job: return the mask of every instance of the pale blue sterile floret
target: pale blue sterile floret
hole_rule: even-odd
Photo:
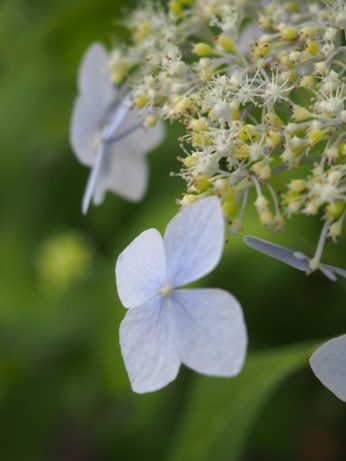
[[[96,205],[102,203],[106,191],[110,190],[124,198],[133,201],[141,200],[146,190],[148,179],[148,165],[144,156],[162,142],[164,135],[164,126],[160,120],[153,128],[145,129],[141,126],[147,114],[145,111],[140,112],[132,106],[129,96],[120,97],[110,80],[107,71],[109,56],[102,44],[94,43],[88,49],[83,57],[79,72],[78,85],[79,95],[76,100],[72,116],[70,138],[72,147],[79,161],[83,164],[92,168],[83,199],[82,209],[85,214],[91,201]]]
[[[244,363],[247,345],[247,335],[241,307],[237,300],[229,293],[220,289],[178,289],[180,287],[196,280],[212,271],[220,260],[224,243],[224,220],[219,199],[215,197],[210,197],[201,200],[183,209],[169,222],[163,240],[158,230],[150,229],[140,234],[120,255],[116,264],[116,280],[119,297],[124,307],[129,309],[120,327],[120,343],[123,357],[133,390],[139,393],[152,392],[165,386],[175,379],[182,363],[197,372],[208,375],[230,377],[238,374]]]
[[[323,274],[332,281],[337,281],[336,274],[346,278],[346,270],[322,263],[314,259],[310,259],[303,253],[291,250],[276,244],[251,236],[245,236],[244,241],[247,245],[256,250],[273,258],[283,262],[299,270],[309,273],[319,268]]]
[[[310,365],[315,375],[322,383],[326,387],[340,399],[346,403],[346,334],[329,341],[320,347],[310,358]]]

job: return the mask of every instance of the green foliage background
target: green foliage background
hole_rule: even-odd
[[[335,284],[316,274],[309,277],[244,247],[241,236],[228,241],[221,265],[200,284],[228,289],[242,302],[249,332],[249,358],[243,373],[234,380],[201,377],[184,368],[175,382],[157,393],[141,396],[131,392],[118,344],[118,328],[125,312],[117,297],[114,280],[114,266],[118,254],[145,228],[155,227],[162,231],[177,209],[174,199],[183,193],[184,185],[178,178],[169,178],[169,172],[180,169],[176,158],[180,152],[176,139],[181,127],[170,127],[165,144],[150,156],[151,180],[146,200],[137,206],[109,194],[101,207],[91,209],[86,217],[81,216],[81,199],[88,173],[76,160],[69,145],[69,123],[76,90],[77,69],[82,55],[91,42],[100,41],[111,46],[115,35],[124,33],[116,22],[123,5],[118,0],[1,0],[0,7],[0,129],[1,153],[0,184],[0,256],[2,265],[0,279],[0,459],[6,461],[107,461],[136,459],[181,461],[204,460],[282,461],[286,460],[327,461],[346,459],[344,437],[346,426],[345,406],[316,381],[308,366],[308,358],[324,339],[345,333],[346,320],[346,280]],[[312,254],[319,231],[319,221],[293,220],[286,235],[271,237],[257,224],[254,214],[248,213],[245,231]],[[326,262],[345,268],[345,242],[336,247],[329,243],[325,253]],[[76,259],[81,263],[78,270],[70,267]]]

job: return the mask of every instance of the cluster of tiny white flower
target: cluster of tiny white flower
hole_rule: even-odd
[[[245,237],[246,243],[255,249],[308,273],[320,269],[330,280],[336,280],[336,274],[346,277],[344,270],[321,263],[322,251],[327,237],[336,242],[341,233],[346,213],[346,110],[345,56],[346,10],[342,1],[316,2],[232,0],[170,0],[167,9],[147,1],[125,17],[121,24],[129,30],[131,45],[119,45],[109,53],[98,43],[90,47],[82,63],[79,79],[79,92],[72,119],[71,142],[78,159],[92,168],[83,201],[83,212],[87,211],[90,201],[100,204],[107,189],[131,200],[143,198],[147,182],[147,167],[144,155],[158,145],[164,136],[163,120],[185,124],[186,133],[179,139],[184,156],[177,157],[182,164],[179,174],[187,183],[186,194],[177,201],[184,209],[171,223],[164,240],[167,262],[159,239],[154,231],[148,231],[136,239],[120,257],[117,266],[118,292],[124,305],[132,308],[122,326],[121,341],[125,360],[135,391],[144,392],[163,386],[174,378],[181,362],[206,374],[231,375],[238,371],[245,353],[246,335],[236,302],[224,293],[214,294],[220,307],[208,321],[213,333],[219,334],[226,304],[234,307],[239,336],[224,335],[230,356],[223,349],[210,355],[208,364],[203,365],[191,341],[206,347],[196,329],[189,340],[185,334],[189,323],[186,313],[194,302],[200,302],[200,310],[195,312],[197,325],[205,314],[200,294],[183,295],[175,288],[198,277],[178,276],[180,269],[185,275],[184,258],[190,255],[189,243],[195,245],[197,220],[207,230],[199,242],[204,246],[211,237],[219,242],[224,218],[232,235],[241,231],[250,188],[257,194],[254,203],[260,223],[273,232],[284,229],[286,219],[294,215],[318,215],[324,222],[314,258],[252,237]],[[145,327],[152,330],[157,350],[149,351],[149,345],[137,354],[137,343],[143,340]],[[284,185],[286,192],[279,194],[273,185],[273,177],[290,170],[293,178]],[[206,274],[214,265],[198,260],[193,268]],[[209,230],[206,210],[218,218]],[[154,251],[161,254],[160,264],[150,262]],[[235,353],[232,345],[236,338],[243,345]],[[231,355],[235,359],[234,366],[224,365]],[[308,173],[303,176],[300,165],[308,166]],[[137,289],[136,301],[127,301]],[[170,265],[178,272],[172,277]]]

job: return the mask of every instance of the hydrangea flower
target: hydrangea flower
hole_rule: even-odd
[[[208,375],[230,377],[239,373],[245,358],[247,343],[247,334],[240,303],[229,293],[220,289],[180,289],[179,287],[190,283],[209,273],[218,263],[221,257],[224,241],[224,220],[219,198],[210,196],[182,209],[168,224],[163,239],[157,229],[149,229],[140,234],[120,255],[116,264],[116,278],[118,294],[124,307],[129,309],[120,327],[120,342],[123,357],[133,390],[138,393],[150,392],[162,388],[175,379],[182,363],[197,372]]]
[[[91,200],[96,205],[102,203],[106,191],[110,190],[128,200],[137,201],[143,197],[147,186],[148,178],[148,166],[144,155],[155,148],[162,140],[164,136],[164,130],[162,122],[157,123],[154,127],[146,130],[140,127],[146,116],[145,110],[140,113],[137,109],[131,108],[131,102],[128,96],[122,98],[118,95],[107,74],[108,54],[102,44],[94,43],[89,47],[84,56],[80,68],[78,82],[79,95],[76,100],[73,112],[70,137],[72,147],[79,161],[83,164],[92,168],[83,199],[82,210],[86,213]]]
[[[314,353],[310,359],[310,365],[315,375],[322,383],[326,387],[340,399],[346,403],[346,334],[329,341],[323,345]]]
[[[283,262],[299,270],[309,273],[318,269],[329,279],[333,281],[337,280],[336,274],[346,278],[346,270],[322,263],[318,260],[314,258],[310,259],[303,253],[291,250],[276,244],[251,236],[245,236],[244,239],[245,243],[252,248],[273,258]]]

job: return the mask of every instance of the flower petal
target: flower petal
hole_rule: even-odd
[[[192,282],[209,273],[218,263],[221,257],[224,241],[224,220],[219,199],[216,196],[203,199],[183,209],[171,220],[166,229],[164,237],[164,242],[166,253],[167,262],[168,280],[171,285],[178,287]]]
[[[326,269],[333,274],[336,274],[345,278],[346,278],[346,270],[333,266],[325,264],[321,264],[321,271],[322,269],[326,270]],[[332,280],[336,280],[336,276],[335,278],[332,278]]]
[[[329,280],[333,281],[337,281],[337,278],[331,269],[329,269],[333,266],[329,266],[329,267],[321,263],[319,267],[321,271]]]
[[[174,332],[171,323],[172,319],[169,316],[167,311],[163,305],[163,297],[159,295],[146,304],[128,311],[120,327],[120,343],[123,357],[133,390],[138,393],[143,393],[155,391],[165,386],[175,379],[178,373],[180,366],[180,361],[176,350],[173,336]]]
[[[100,127],[102,123],[102,115],[98,112],[82,97],[78,97],[75,102],[72,117],[70,131],[70,140],[72,148],[78,159],[81,163],[88,166],[92,166],[95,160],[96,153],[95,148],[95,141],[97,137],[101,135]]]
[[[104,131],[104,139],[107,140],[113,137],[113,135],[125,125],[126,127],[126,120],[130,111],[131,102],[129,97],[127,95],[123,100],[117,101],[117,106],[113,112],[106,112],[108,116],[107,119],[107,125]]]
[[[81,99],[77,107],[76,116],[73,117],[73,121],[81,122],[78,128],[76,122],[72,124],[71,142],[82,163],[93,165],[93,170],[90,175],[84,195],[82,208],[84,215],[87,211],[92,198],[94,205],[102,203],[106,191],[110,190],[124,198],[131,201],[138,201],[142,199],[146,191],[148,182],[148,166],[146,160],[141,157],[147,153],[147,149],[156,147],[164,135],[163,125],[159,124],[147,132],[138,125],[139,120],[134,111],[129,111],[129,102],[126,98],[114,112],[105,131],[104,136],[109,140],[104,142],[104,153],[95,156],[93,145],[98,131],[95,127],[97,123],[93,119],[85,121],[89,106]]]
[[[346,335],[344,335],[329,341],[323,345],[314,353],[310,359],[310,365],[315,375],[322,383],[325,386],[340,399],[346,403]]]
[[[82,203],[82,213],[85,214],[87,213],[91,200],[95,192],[96,187],[99,180],[100,173],[102,166],[104,155],[104,145],[102,144],[99,149],[93,166],[89,175],[85,191],[83,196]]]
[[[172,313],[175,321],[178,352],[182,363],[196,371],[208,375],[231,377],[238,374],[242,367],[245,359],[247,344],[247,335],[241,307],[237,300],[229,293],[220,289],[186,289],[175,291],[170,299]]]
[[[273,258],[283,262],[295,268],[306,272],[310,270],[309,260],[304,254],[290,250],[286,248],[264,240],[262,239],[250,236],[245,236],[244,239],[245,243],[252,248]]]
[[[153,150],[162,142],[165,136],[165,127],[163,121],[159,121],[154,127],[148,128],[144,128],[139,126],[131,135],[126,138],[126,144],[128,149],[132,151],[136,155],[144,155]],[[131,121],[125,120],[123,125],[119,128],[119,136],[123,130],[126,122],[128,129],[133,126],[135,126],[136,120],[134,111],[128,111],[132,116]],[[145,120],[137,118],[137,122],[139,123]]]
[[[112,142],[126,141],[127,148],[135,155],[144,155],[157,147],[162,141],[165,135],[165,125],[160,119],[154,127],[146,128],[142,126],[148,113],[147,111],[140,111],[135,107],[131,107],[131,102],[129,98],[123,100],[122,106],[127,107],[127,112],[116,132],[113,128],[113,135],[110,137]]]
[[[115,99],[115,91],[107,73],[108,57],[108,53],[104,46],[100,43],[93,43],[84,54],[79,71],[78,82],[79,91],[82,96],[87,99],[91,106],[98,110],[105,111]]]
[[[158,291],[166,282],[166,263],[162,238],[159,232],[155,229],[150,229],[141,233],[119,256],[116,265],[116,280],[119,297],[124,307],[130,308],[139,306],[158,295]]]
[[[125,138],[124,140],[117,143],[111,144],[106,150],[102,162],[94,192],[93,201],[94,205],[99,205],[103,201],[105,193],[109,190],[126,199],[132,201],[138,201],[142,199],[146,191],[148,182],[148,166],[146,158],[135,156],[129,149]]]

